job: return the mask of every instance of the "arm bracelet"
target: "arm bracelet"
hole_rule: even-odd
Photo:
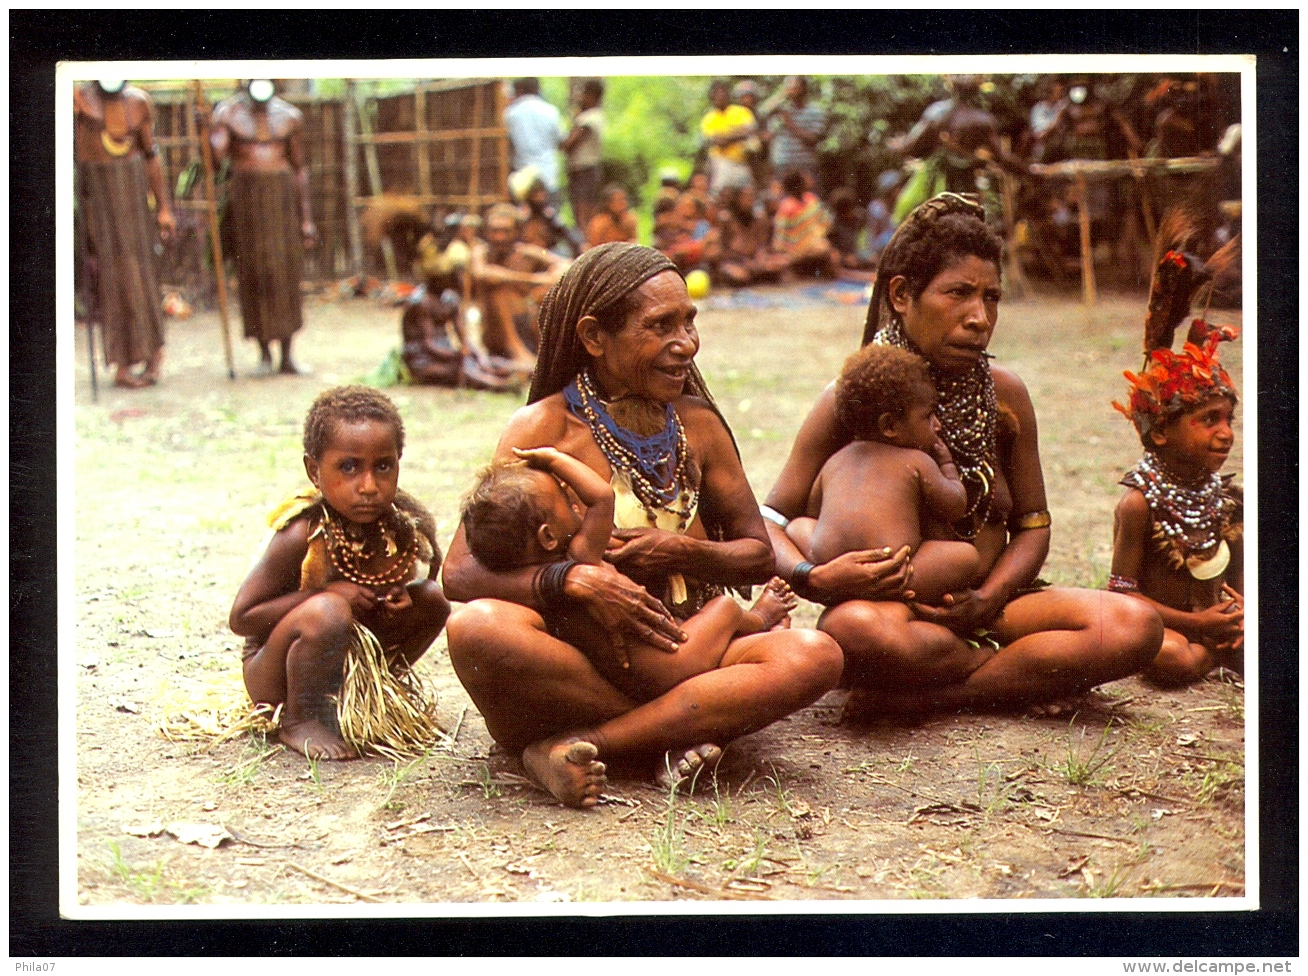
[[[1013,524],[1017,531],[1023,531],[1049,527],[1051,523],[1051,516],[1048,509],[1024,514],[1014,520]]]
[[[784,530],[789,524],[790,520],[776,510],[766,505],[759,506],[760,513],[765,519],[775,524]]]
[[[551,609],[561,604],[563,600],[567,574],[572,567],[578,564],[576,560],[566,559],[561,561],[547,564],[538,571],[533,579],[533,590],[544,609]]]
[[[1110,574],[1108,581],[1107,588],[1110,592],[1119,593],[1139,593],[1139,587],[1137,581],[1128,577]]]
[[[790,584],[795,593],[808,600],[809,578],[811,571],[815,568],[815,564],[809,561],[800,561],[792,571]]]

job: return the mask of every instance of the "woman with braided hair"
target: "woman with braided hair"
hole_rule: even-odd
[[[827,459],[851,440],[836,419],[834,384],[826,388],[801,428],[789,458],[763,509],[777,555],[777,571],[799,594],[828,606],[817,626],[840,642],[845,657],[844,684],[868,690],[879,707],[891,710],[1010,706],[1054,700],[1143,670],[1158,652],[1163,632],[1158,616],[1113,593],[1045,587],[1036,578],[1049,550],[1050,523],[1038,450],[1035,412],[1023,382],[1008,369],[990,365],[987,349],[998,317],[1001,241],[986,227],[984,210],[973,198],[945,192],[913,210],[882,254],[863,339],[909,349],[925,358],[937,390],[941,436],[957,464],[967,492],[967,514],[952,527],[957,538],[973,541],[981,558],[983,581],[976,587],[945,595],[937,607],[914,601],[908,550],[851,552],[817,566],[805,560],[783,530],[789,519],[804,514],[815,478]]]
[[[673,653],[686,637],[679,624],[724,588],[764,583],[772,576],[773,552],[729,430],[693,362],[700,344],[685,283],[672,262],[654,249],[616,242],[585,252],[545,297],[540,310],[541,346],[527,405],[513,415],[495,451],[495,463],[513,462],[515,451],[550,446],[587,464],[615,489],[615,530],[603,565],[563,561],[498,571],[482,566],[469,552],[464,525],[457,530],[444,569],[445,590],[454,600],[471,601],[454,615],[448,630],[451,662],[498,743],[521,752],[529,774],[568,806],[593,807],[603,789],[608,762],[647,762],[678,779],[715,764],[724,744],[811,703],[838,682],[842,660],[834,640],[815,631],[781,628],[733,639],[716,664],[658,695],[625,675],[626,647],[640,644]],[[572,634],[606,632],[609,640],[580,642]]]

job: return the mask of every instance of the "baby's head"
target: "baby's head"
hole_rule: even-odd
[[[870,343],[851,356],[845,363],[836,385],[836,410],[839,423],[854,439],[876,441],[929,452],[937,438],[940,425],[935,417],[936,391],[923,358],[906,350],[893,346]]]
[[[469,548],[482,566],[497,571],[555,561],[566,556],[569,543],[581,526],[581,516],[558,480],[548,472],[517,463],[492,465],[483,472],[476,486],[463,500],[461,515]]]
[[[397,409],[385,394],[362,385],[327,389],[316,398],[305,419],[303,438],[305,468],[309,478],[330,506],[345,517],[360,523],[373,522],[393,504],[398,485],[398,467],[404,444],[404,425]]]

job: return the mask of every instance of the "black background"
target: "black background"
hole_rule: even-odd
[[[1298,266],[1298,11],[1037,11],[654,12],[620,15],[595,11],[422,12],[418,11],[124,12],[11,10],[10,24],[10,447],[11,635],[10,668],[10,951],[12,955],[395,954],[445,955],[554,954],[1097,956],[1298,956],[1297,394]],[[55,432],[54,65],[59,60],[466,57],[778,54],[1024,54],[1031,53],[1257,54],[1258,247],[1260,598],[1260,912],[1159,912],[767,916],[684,915],[668,917],[397,920],[391,921],[72,922],[58,918],[57,879]]]

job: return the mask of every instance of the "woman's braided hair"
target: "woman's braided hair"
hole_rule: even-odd
[[[944,268],[963,257],[975,256],[1001,266],[1003,242],[985,223],[985,212],[975,195],[946,192],[932,198],[913,210],[897,230],[881,255],[862,340],[864,345],[869,343],[892,313],[888,290],[889,282],[896,276],[905,276],[910,294],[915,300]]]

